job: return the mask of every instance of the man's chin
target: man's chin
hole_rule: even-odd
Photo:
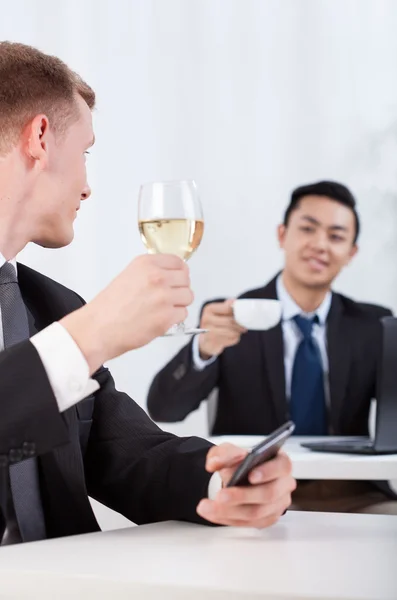
[[[320,275],[307,277],[302,277],[301,280],[305,287],[312,289],[318,289],[318,290],[330,288],[333,280],[328,277],[318,274]]]
[[[62,248],[68,246],[72,242],[74,238],[74,234],[73,229],[71,235],[67,236],[68,235],[58,236],[49,236],[42,238],[31,240],[36,244],[44,248],[51,249],[57,249]]]

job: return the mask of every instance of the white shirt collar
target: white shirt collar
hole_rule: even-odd
[[[277,296],[281,303],[282,309],[282,317],[283,321],[288,321],[297,315],[301,315],[303,314],[309,317],[317,315],[319,320],[320,325],[324,326],[326,322],[331,305],[332,299],[332,293],[328,292],[321,304],[314,313],[306,313],[300,308],[287,291],[282,280],[282,273],[277,277],[276,284],[276,288]]]
[[[16,257],[8,261],[6,261],[6,260],[0,251],[0,269],[6,262],[10,262],[14,267],[17,273],[17,261]]]

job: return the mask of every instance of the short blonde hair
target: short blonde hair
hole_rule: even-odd
[[[57,57],[47,55],[35,48],[20,43],[0,42],[0,153],[8,152],[17,141],[27,123],[38,114],[43,113],[48,117],[51,127],[59,134],[64,133],[69,125],[79,117],[75,98],[76,94],[80,95],[92,111],[95,105],[95,94],[91,87]]]

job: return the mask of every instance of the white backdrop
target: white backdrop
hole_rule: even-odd
[[[57,252],[29,246],[20,259],[91,298],[132,258],[143,251],[136,223],[137,192],[142,181],[193,177],[198,182],[204,208],[206,227],[202,246],[190,263],[196,300],[190,312],[194,323],[201,301],[217,295],[233,295],[267,281],[280,266],[282,258],[276,246],[275,230],[294,186],[321,178],[333,178],[348,184],[357,196],[364,229],[359,257],[340,279],[336,287],[357,298],[383,303],[397,310],[396,226],[397,206],[397,1],[390,0],[103,0],[25,0],[0,0],[0,38],[33,44],[47,52],[59,55],[96,89],[99,103],[95,116],[97,143],[88,162],[93,195],[80,212],[73,245]],[[151,378],[185,340],[164,338],[111,364],[117,383],[143,406]],[[205,413],[202,409],[182,424],[168,427],[172,431],[202,433],[205,429]]]

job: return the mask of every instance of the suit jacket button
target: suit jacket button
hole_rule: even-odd
[[[177,367],[173,374],[174,379],[178,381],[179,380],[183,378],[186,374],[186,370],[187,372],[186,365],[182,364]]]
[[[22,451],[24,456],[27,457],[31,457],[35,456],[36,451],[36,447],[35,443],[31,442],[24,442],[22,446]]]
[[[15,463],[19,462],[24,458],[24,454],[22,450],[23,449],[17,448],[15,449],[11,449],[9,452],[9,462],[11,463]]]

